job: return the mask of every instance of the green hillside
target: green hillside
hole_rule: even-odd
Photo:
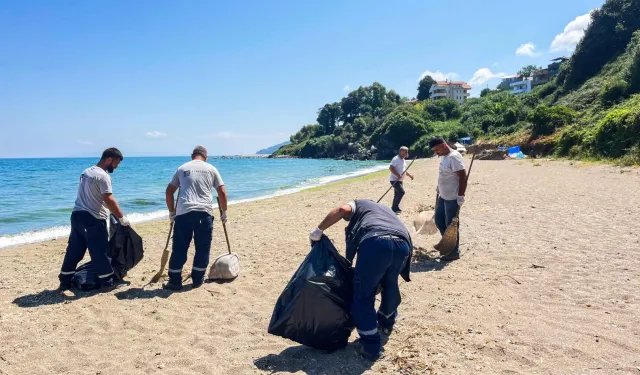
[[[352,91],[338,102],[326,104],[318,112],[317,124],[306,125],[291,138],[291,144],[278,150],[277,154],[311,158],[338,157],[348,154],[367,155],[374,148],[377,158],[390,158],[401,145],[408,145],[412,154],[419,156],[429,156],[428,139],[438,134],[452,141],[463,136],[470,136],[483,142],[492,142],[512,145],[519,144],[527,152],[582,158],[606,158],[617,159],[624,164],[640,164],[640,0],[608,0],[602,7],[592,13],[592,22],[571,58],[561,66],[559,73],[555,79],[529,93],[515,96],[500,90],[484,90],[481,97],[468,99],[460,106],[454,100],[422,101],[409,101],[378,83]],[[416,96],[425,99],[423,90]],[[422,87],[431,83],[420,82]]]

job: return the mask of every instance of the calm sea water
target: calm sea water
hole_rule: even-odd
[[[84,169],[96,163],[96,159],[75,158],[71,159],[0,159],[0,196],[2,200],[0,207],[0,248],[44,240],[67,235],[69,231],[69,217],[75,201],[80,175]],[[225,183],[231,202],[239,202],[290,193],[349,177],[368,173],[387,168],[388,163],[376,161],[363,162],[324,160],[276,159],[220,159],[212,158],[208,161],[218,168]],[[129,157],[124,160],[112,175],[114,195],[129,218],[133,223],[161,218],[167,215],[164,199],[164,191],[176,168],[190,159],[186,157],[159,157],[137,158]]]

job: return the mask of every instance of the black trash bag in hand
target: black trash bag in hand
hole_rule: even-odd
[[[313,243],[311,250],[287,285],[276,303],[268,329],[268,333],[286,338],[304,345],[327,351],[334,351],[346,346],[350,335],[354,328],[350,310],[353,294],[353,270],[349,261],[340,255],[327,237],[323,235],[321,240]]]
[[[110,231],[111,237],[109,243],[108,255],[111,260],[111,264],[114,271],[114,277],[117,282],[123,280],[129,270],[136,266],[143,258],[144,254],[142,238],[129,226],[123,226],[116,220],[112,216]],[[91,261],[81,265],[77,268],[72,281],[75,286],[81,290],[91,290],[98,289],[100,286],[97,273],[94,268]]]

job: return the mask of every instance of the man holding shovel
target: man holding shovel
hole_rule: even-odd
[[[174,224],[174,236],[171,256],[169,262],[169,282],[162,287],[171,290],[178,290],[182,288],[182,269],[187,259],[187,252],[193,237],[195,244],[195,253],[191,275],[194,288],[202,286],[209,261],[213,227],[213,206],[212,193],[215,188],[217,192],[221,211],[221,221],[226,224],[227,216],[227,196],[223,181],[217,169],[207,162],[207,150],[201,146],[196,146],[193,151],[191,161],[184,164],[178,168],[166,189],[166,203],[170,213],[170,219]],[[174,194],[179,188],[178,202],[177,207],[174,203]]]
[[[465,200],[465,193],[467,186],[466,172],[462,155],[457,151],[450,148],[441,137],[436,137],[430,140],[430,147],[441,158],[440,162],[438,184],[436,190],[439,196],[436,206],[435,219],[435,223],[442,235],[457,215],[458,210]],[[456,260],[460,258],[459,247],[459,233],[456,244],[452,252],[448,255],[441,257],[440,260],[444,262],[448,262]]]

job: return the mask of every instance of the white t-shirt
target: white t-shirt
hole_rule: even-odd
[[[465,169],[462,155],[457,150],[451,150],[449,154],[441,157],[439,172],[438,188],[440,197],[446,200],[453,200],[457,199],[459,188],[459,177],[456,172],[460,171]]]
[[[80,178],[80,183],[73,211],[87,211],[97,219],[106,220],[109,216],[109,211],[104,202],[103,194],[108,194],[112,193],[112,185],[111,178],[105,170],[97,166],[92,166],[84,171]]]
[[[213,209],[212,192],[224,184],[217,169],[210,164],[200,160],[192,160],[179,167],[175,173],[170,183],[173,186],[180,188],[176,215],[180,215],[195,211],[199,211],[206,212],[213,216]]]
[[[403,159],[398,155],[392,159],[391,164],[390,164],[393,168],[398,174],[402,175],[402,179],[398,179],[393,173],[390,173],[390,180],[391,182],[398,181],[398,180],[403,181],[404,177],[403,173],[405,172],[406,168],[406,164],[405,159]]]

